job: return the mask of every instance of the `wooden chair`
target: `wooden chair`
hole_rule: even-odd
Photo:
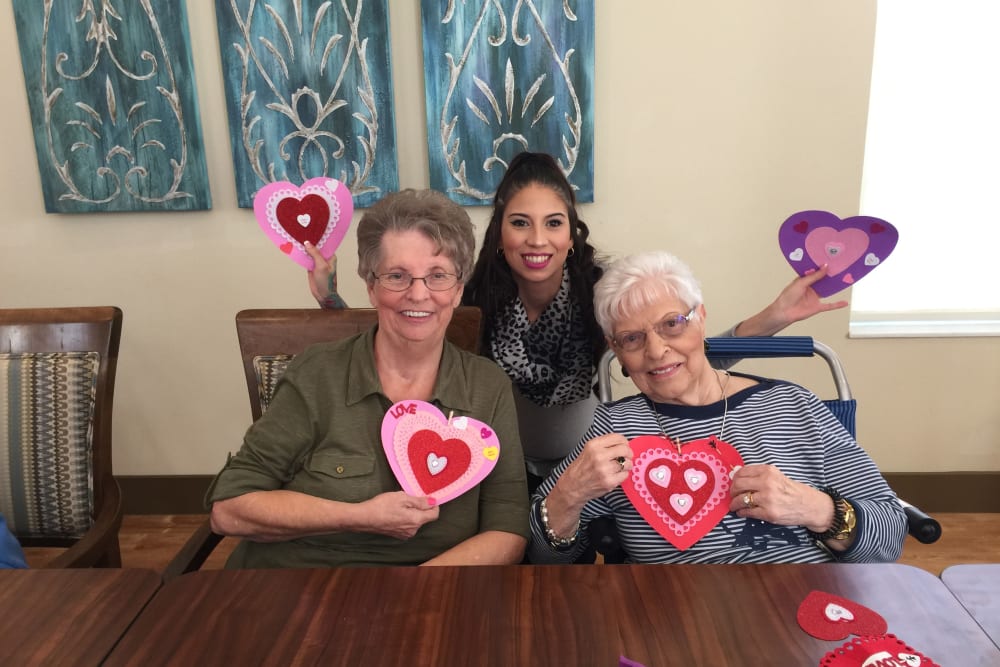
[[[119,532],[122,519],[121,491],[112,473],[112,407],[123,314],[118,307],[0,309],[0,479],[0,510],[23,547],[68,547],[46,567],[121,567]]]
[[[375,309],[350,309],[332,310],[308,308],[304,309],[261,309],[240,311],[236,317],[236,325],[253,421],[257,420],[266,409],[276,384],[293,357],[315,343],[334,341],[365,331],[378,322]],[[205,521],[185,544],[164,571],[163,576],[165,581],[200,568],[224,536],[212,533],[209,521]],[[467,351],[478,352],[481,312],[476,307],[459,307],[455,311],[446,333],[448,340]]]

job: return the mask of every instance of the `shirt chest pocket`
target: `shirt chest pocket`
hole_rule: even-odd
[[[375,472],[375,456],[370,455],[323,450],[312,453],[290,487],[297,491],[332,500],[355,503],[367,500],[381,492]]]

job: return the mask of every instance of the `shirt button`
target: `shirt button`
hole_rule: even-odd
[[[345,470],[344,466],[340,465],[336,467],[336,472],[339,474],[343,474]]]

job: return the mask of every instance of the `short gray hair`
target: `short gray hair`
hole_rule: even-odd
[[[455,264],[463,285],[470,277],[473,265],[475,240],[473,226],[467,213],[461,206],[437,191],[405,189],[399,192],[388,194],[365,211],[357,225],[358,265],[358,274],[368,285],[372,284],[374,271],[381,260],[381,240],[386,232],[403,232],[412,230],[420,232],[435,244],[437,252],[447,257]]]
[[[677,298],[690,309],[702,304],[702,295],[700,285],[687,265],[676,257],[664,251],[651,251],[624,257],[611,264],[594,287],[595,317],[606,336],[613,336],[616,323],[633,315],[642,309],[668,296]]]

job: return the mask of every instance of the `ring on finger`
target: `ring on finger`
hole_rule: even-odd
[[[623,472],[625,469],[626,459],[624,456],[620,456],[615,459],[615,461],[620,465],[619,472]]]
[[[743,503],[746,508],[750,508],[755,507],[753,496],[753,492],[751,491],[743,494]]]

